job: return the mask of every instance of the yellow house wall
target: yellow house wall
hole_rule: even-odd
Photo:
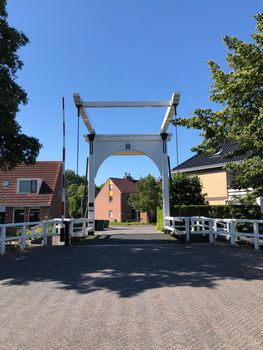
[[[227,199],[227,175],[226,171],[219,169],[221,170],[215,170],[208,172],[209,171],[205,172],[206,171],[201,172],[187,173],[190,175],[197,175],[200,179],[203,185],[203,189],[202,192],[207,195],[206,196],[206,200],[212,205],[224,204]]]

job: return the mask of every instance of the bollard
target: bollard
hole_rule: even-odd
[[[70,226],[71,220],[69,219],[63,221],[64,227],[64,232],[65,246],[69,246],[71,242],[70,241]]]

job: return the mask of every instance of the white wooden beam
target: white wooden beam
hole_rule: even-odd
[[[170,101],[170,104],[167,110],[161,126],[160,133],[165,133],[167,130],[174,114],[175,113],[175,109],[179,102],[180,96],[180,94],[178,93],[174,93]]]
[[[83,101],[83,108],[139,108],[164,107],[171,106],[171,100],[151,100],[149,101]]]
[[[74,93],[73,96],[75,104],[78,109],[83,121],[89,132],[90,133],[94,133],[95,135],[95,131],[94,128],[93,128],[89,117],[88,116],[87,112],[84,110],[83,106],[83,102],[80,96],[80,94],[76,93]]]

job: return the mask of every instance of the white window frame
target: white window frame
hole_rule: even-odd
[[[110,217],[108,218],[113,219],[113,210],[109,210],[109,214],[108,212],[109,216]]]

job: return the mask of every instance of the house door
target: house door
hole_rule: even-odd
[[[29,222],[36,222],[40,221],[40,209],[30,209],[29,212]]]
[[[14,223],[20,223],[24,222],[25,214],[25,210],[23,209],[14,209]]]
[[[5,217],[6,213],[4,212],[0,212],[0,224],[5,224]]]

